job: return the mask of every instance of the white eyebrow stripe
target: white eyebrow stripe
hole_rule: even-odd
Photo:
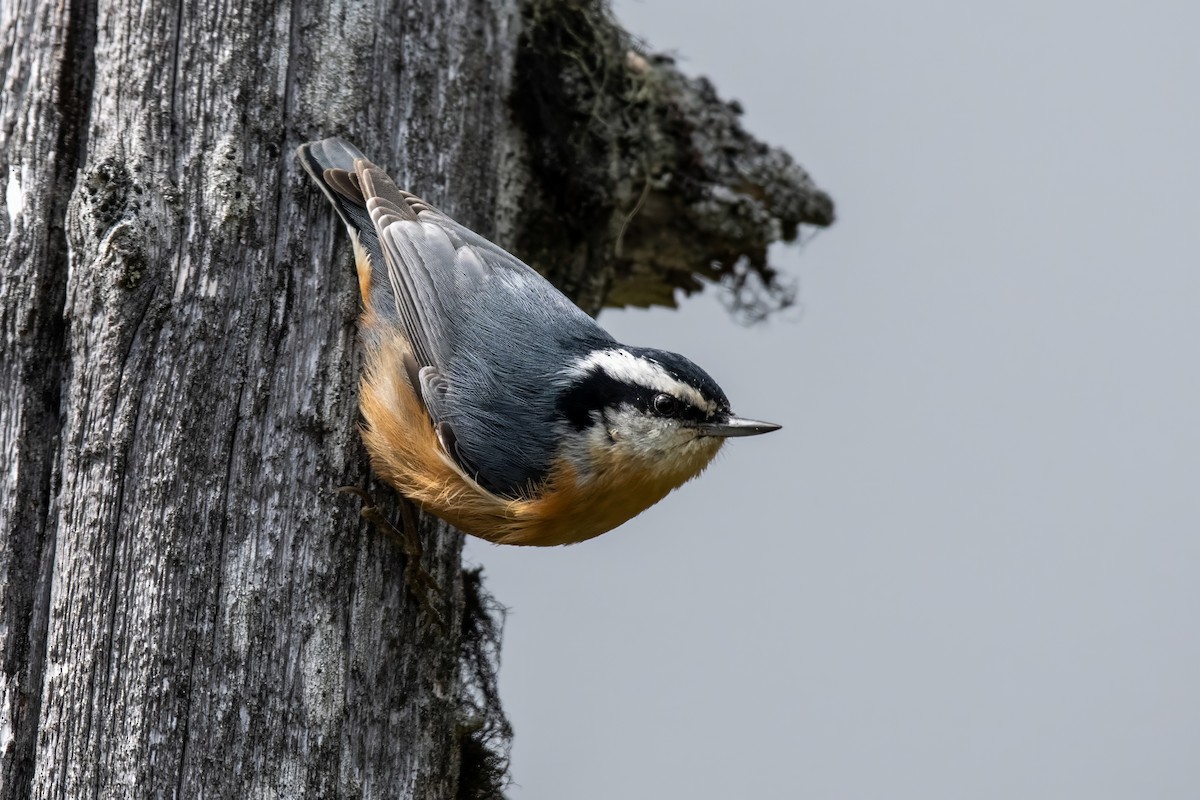
[[[603,350],[597,350],[578,360],[567,369],[567,375],[572,378],[583,377],[598,367],[613,378],[630,384],[642,386],[677,397],[709,413],[715,411],[715,405],[704,397],[697,389],[673,377],[659,364],[636,356],[622,348]]]

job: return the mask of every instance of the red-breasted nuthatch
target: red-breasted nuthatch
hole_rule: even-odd
[[[386,173],[345,140],[332,138],[300,146],[298,156],[344,221],[354,247],[364,311],[360,328],[368,356],[360,388],[365,443],[374,471],[406,497],[465,532],[499,544],[556,545],[587,540],[624,523],[703,470],[728,437],[767,433],[781,426],[732,416],[726,395],[708,374],[680,354],[620,344],[535,270],[409,192],[400,190]]]

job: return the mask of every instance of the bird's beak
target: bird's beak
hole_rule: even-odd
[[[746,419],[730,416],[724,421],[698,424],[696,428],[701,435],[717,437],[736,437],[758,435],[781,429],[782,425],[766,422]]]

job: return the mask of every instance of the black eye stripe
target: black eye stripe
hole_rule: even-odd
[[[631,406],[646,414],[659,417],[700,422],[708,418],[706,411],[670,394],[643,386],[630,384],[614,378],[602,369],[596,369],[581,377],[561,392],[557,404],[559,413],[575,430],[583,430],[593,425],[595,412],[626,405]],[[673,404],[671,409],[659,408],[660,397]]]
[[[634,404],[642,411],[660,417],[700,422],[707,419],[708,415],[705,410],[698,408],[687,401],[666,393],[652,390],[645,390],[639,394],[638,401]]]
[[[602,369],[595,369],[575,381],[560,394],[557,403],[559,412],[574,429],[581,430],[590,427],[593,421],[592,413],[610,407],[615,407],[628,392],[628,385],[615,379]]]
[[[698,366],[679,354],[650,348],[630,348],[635,356],[654,363],[664,370],[668,375],[684,384],[697,390],[703,397],[720,411],[728,411],[728,401],[724,393],[712,378]]]

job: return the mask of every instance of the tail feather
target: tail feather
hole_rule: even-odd
[[[369,218],[363,213],[356,214],[357,219],[346,216],[348,211],[365,210],[365,201],[357,180],[355,166],[356,159],[366,160],[364,155],[353,145],[339,138],[334,137],[301,145],[296,152],[302,165],[320,187],[334,206],[343,222],[352,229],[360,228],[359,221],[364,218],[369,224]]]
[[[332,204],[340,219],[345,225],[356,250],[356,256],[366,259],[366,275],[360,264],[360,282],[364,301],[369,305],[373,288],[381,288],[390,297],[391,287],[386,284],[386,271],[385,262],[375,225],[366,207],[366,201],[359,175],[359,170],[378,170],[358,148],[343,139],[333,137],[303,144],[297,150],[297,158]]]

